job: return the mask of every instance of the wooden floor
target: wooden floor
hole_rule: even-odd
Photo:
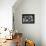
[[[0,46],[16,46],[15,43],[15,39],[11,40],[6,40],[6,42],[2,43]]]

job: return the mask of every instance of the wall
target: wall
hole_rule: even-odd
[[[42,42],[42,46],[46,46],[46,0],[42,0],[41,3],[41,37],[42,39],[41,38]]]
[[[13,4],[17,1],[15,0],[0,0],[0,27],[6,27],[10,29],[12,28],[12,8]]]
[[[18,32],[22,32],[23,33],[23,37],[26,38],[34,40],[36,44],[36,46],[41,46],[41,28],[40,21],[40,17],[41,13],[40,15],[41,9],[41,1],[39,0],[24,0],[20,3],[21,4],[16,7],[16,5],[14,5],[13,10],[14,17],[15,23],[14,21],[15,27],[15,31],[17,28]],[[22,14],[35,14],[35,23],[33,24],[22,24]]]

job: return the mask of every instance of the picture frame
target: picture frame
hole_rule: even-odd
[[[35,22],[35,14],[22,14],[22,24],[34,24]]]

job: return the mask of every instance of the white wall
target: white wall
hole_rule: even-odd
[[[41,34],[42,42],[42,46],[46,46],[46,0],[42,0],[41,3]]]
[[[14,18],[15,20],[14,25],[15,23],[15,29],[19,30],[18,31],[18,32],[22,32],[23,33],[25,38],[28,37],[26,38],[31,39],[35,41],[36,45],[37,46],[41,46],[41,31],[40,18],[41,5],[41,1],[39,0],[23,0],[23,3],[22,1],[18,7],[15,6],[17,5],[13,5],[16,7],[13,7]],[[35,23],[33,24],[22,24],[22,14],[35,14]]]
[[[15,0],[0,0],[0,27],[6,27],[10,29],[12,28],[12,8],[13,4],[17,1]]]

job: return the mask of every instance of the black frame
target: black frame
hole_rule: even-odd
[[[35,23],[35,14],[22,14],[22,24],[31,24]]]

